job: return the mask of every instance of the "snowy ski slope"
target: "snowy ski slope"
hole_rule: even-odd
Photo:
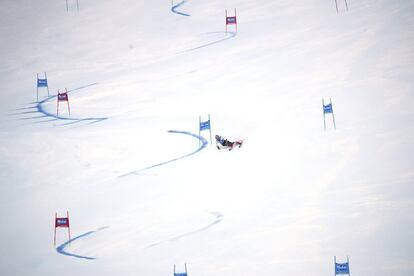
[[[343,262],[349,255],[351,275],[405,276],[414,274],[414,169],[414,3],[408,0],[348,1],[349,11],[340,0],[337,14],[334,1],[240,0],[181,1],[79,0],[79,12],[74,1],[56,1],[2,0],[0,12],[0,275],[143,275],[160,276],[171,275],[174,263],[181,272],[186,262],[190,276],[297,275],[333,275],[333,256]],[[243,148],[229,152],[207,145],[209,134],[205,131],[198,137],[198,117],[205,119],[211,114],[212,132],[230,139],[246,138]],[[69,244],[66,229],[57,229],[57,247],[53,246],[54,214],[63,215],[69,210],[72,240]],[[322,99],[333,101],[337,130],[333,129],[331,117],[327,116],[327,131],[323,127]],[[70,117],[63,103],[56,115],[56,92],[69,90]],[[36,102],[36,74],[47,72],[50,94],[42,87]],[[238,32],[231,25],[225,34],[225,9],[231,14],[237,8]]]

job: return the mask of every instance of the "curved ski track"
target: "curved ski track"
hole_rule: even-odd
[[[109,227],[103,227],[96,230],[87,232],[87,233],[82,234],[62,244],[56,248],[56,251],[59,253],[64,255],[73,257],[78,258],[90,260],[94,260],[96,259],[95,257],[91,257],[74,254],[69,252],[65,251],[66,246],[70,244],[70,243],[82,238],[98,232],[108,228]]]
[[[226,34],[226,36],[225,38],[219,39],[218,40],[207,43],[200,46],[199,46],[178,52],[178,54],[180,54],[190,52],[197,50],[225,41],[235,37],[238,34],[235,32],[211,32],[206,34],[216,34],[221,33]],[[228,37],[227,35],[228,33],[229,35]]]
[[[177,4],[172,6],[171,11],[174,13],[184,16],[192,16],[189,14],[183,13],[176,10],[177,8],[186,3],[186,0],[185,0],[181,1],[181,2]]]
[[[131,175],[138,175],[142,172],[150,169],[168,164],[190,156],[195,154],[196,153],[197,153],[203,149],[207,146],[208,142],[204,137],[185,131],[169,130],[168,132],[170,133],[183,134],[191,136],[197,138],[202,143],[199,148],[192,152],[182,156],[166,161],[137,170],[130,172],[124,174],[117,177],[125,177]]]
[[[71,121],[63,125],[65,125],[74,124],[80,122],[88,121],[91,123],[89,124],[100,122],[107,119],[107,117],[97,118],[76,118],[62,117],[48,112],[44,109],[42,105],[46,102],[52,99],[57,97],[57,95],[55,95],[47,98],[41,101],[36,105],[37,111],[45,115],[43,116],[46,117],[54,118],[54,120],[64,120]],[[94,85],[98,83],[94,83],[89,85],[84,86],[68,91],[68,93],[71,92],[85,88]]]
[[[197,138],[201,143],[200,147],[194,151],[179,157],[156,164],[118,176],[120,178],[132,175],[139,175],[141,172],[177,161],[195,154],[202,150],[208,145],[208,141],[204,137],[185,131],[169,130],[168,133],[182,134],[191,136]],[[166,242],[170,242],[190,236],[206,230],[221,222],[223,215],[217,212],[209,212],[216,217],[214,221],[202,227],[164,240],[152,243],[145,248],[153,247]],[[49,117],[54,118],[54,120],[60,119],[74,121],[68,124],[84,121],[92,121],[89,123],[95,123],[107,119],[106,117],[102,118],[89,118],[79,119],[62,117],[49,113],[43,109],[42,104],[57,96],[56,95],[47,98],[36,105],[37,111],[45,115],[41,117]],[[97,258],[91,257],[78,255],[65,251],[66,246],[75,240],[80,239],[93,234],[108,227],[104,227],[93,231],[91,231],[78,236],[56,248],[57,252],[64,255],[82,259],[93,260]],[[238,33],[234,32],[212,32],[212,34],[221,33],[230,34],[230,36],[192,48],[179,52],[179,54],[193,51],[207,47],[227,40],[235,37]],[[192,15],[177,11],[177,9],[188,1],[184,0],[170,8],[172,12],[183,16],[190,16]],[[80,89],[85,87],[81,87],[68,92]],[[87,85],[86,87],[91,85]]]
[[[221,213],[217,212],[211,212],[209,213],[215,216],[215,220],[207,225],[205,226],[192,231],[181,234],[162,241],[155,242],[151,244],[146,247],[147,248],[153,247],[166,242],[170,242],[178,240],[182,238],[202,232],[219,223],[223,220],[223,216]]]
[[[56,115],[58,114],[53,114],[47,111],[44,107],[44,103],[56,98],[58,95],[52,95],[38,102],[31,103],[35,105],[28,107],[18,109],[23,110],[28,109],[26,110],[34,109],[33,111],[29,111],[12,114],[15,115],[22,115],[40,113],[40,116],[34,116],[30,117],[20,118],[20,120],[35,120],[39,119],[50,118],[49,120],[45,120],[34,122],[37,123],[42,123],[60,120],[69,122],[61,125],[75,124],[81,122],[89,122],[89,124],[100,122],[109,118],[105,117],[97,118],[90,117],[92,118],[79,118],[63,117]],[[68,91],[68,93],[83,89],[90,86],[96,85],[98,83],[94,83],[76,88]]]

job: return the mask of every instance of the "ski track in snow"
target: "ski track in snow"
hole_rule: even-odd
[[[61,254],[64,255],[73,257],[78,258],[90,260],[94,260],[96,259],[95,257],[91,257],[79,255],[67,252],[68,251],[65,251],[66,246],[73,242],[77,240],[96,233],[103,230],[109,228],[107,227],[101,227],[99,229],[82,234],[62,244],[56,248],[56,251]]]
[[[33,103],[36,106],[24,108],[27,109],[37,109],[34,111],[22,112],[15,115],[24,114],[36,113],[40,113],[43,115],[30,117],[22,118],[22,120],[33,120],[45,118],[52,118],[49,120],[45,120],[39,121],[36,123],[41,123],[54,121],[61,120],[67,121],[69,122],[61,125],[66,125],[75,124],[81,122],[89,122],[89,124],[100,122],[109,118],[105,117],[99,118],[76,118],[62,117],[51,113],[46,111],[43,104],[57,97],[57,95],[53,95],[48,97],[42,101]],[[91,84],[87,85],[76,88],[68,91],[68,93],[83,89],[97,84],[96,82]]]
[[[152,243],[144,248],[145,249],[151,248],[159,245],[163,243],[171,242],[193,235],[205,231],[215,225],[219,223],[223,220],[223,215],[218,212],[208,212],[215,217],[214,221],[202,227],[189,232],[184,233],[167,239]],[[67,256],[76,258],[90,260],[94,260],[98,258],[94,257],[86,256],[71,253],[66,250],[66,247],[77,240],[81,239],[94,234],[103,230],[108,229],[107,225],[106,227],[102,227],[96,230],[87,232],[76,237],[60,245],[55,250],[60,254]]]
[[[118,176],[119,178],[131,175],[138,175],[144,171],[171,163],[177,161],[195,154],[202,150],[208,145],[208,141],[204,137],[185,131],[169,130],[168,133],[185,134],[197,138],[201,143],[200,147],[194,151],[185,155],[166,161]],[[106,117],[102,118],[89,118],[77,119],[57,116],[48,112],[43,108],[42,104],[58,96],[54,95],[38,103],[35,107],[23,108],[24,109],[36,108],[38,111],[21,112],[25,113],[41,112],[44,116],[32,117],[31,119],[50,117],[54,119],[47,121],[62,120],[69,120],[73,121],[64,125],[85,121],[92,121],[89,123],[95,123],[107,119]],[[223,215],[218,212],[211,212],[209,213],[216,217],[214,221],[202,227],[164,240],[152,243],[144,248],[151,248],[167,242],[171,242],[196,234],[205,231],[223,220]],[[94,231],[90,231],[74,238],[64,243],[55,249],[57,252],[64,255],[77,258],[90,260],[94,260],[97,258],[74,254],[65,251],[66,246],[77,240],[93,234],[108,227],[104,227]],[[215,34],[222,33],[227,35],[226,37],[221,39],[179,52],[179,54],[193,51],[207,47],[227,40],[235,37],[238,34],[235,32],[211,32],[210,34]],[[175,10],[187,1],[185,0],[171,8],[172,12],[185,16],[191,16],[189,15]],[[67,91],[71,92],[90,86],[97,84],[95,83]],[[231,36],[227,36],[228,33]]]
[[[195,137],[196,138],[202,143],[198,149],[192,152],[182,156],[166,161],[138,170],[126,173],[122,175],[118,176],[119,178],[124,177],[131,175],[138,175],[142,172],[146,170],[147,170],[161,166],[177,161],[195,154],[202,150],[203,149],[207,146],[208,142],[204,137],[185,131],[170,130],[167,132],[172,133],[183,134]]]
[[[186,53],[189,52],[201,49],[215,44],[220,43],[224,41],[228,40],[235,37],[238,34],[235,32],[211,32],[206,34],[217,34],[221,33],[226,34],[226,37],[212,42],[207,43],[203,45],[188,49],[177,53],[178,54]],[[227,36],[228,33],[231,36]]]
[[[215,220],[211,223],[205,226],[192,231],[181,234],[168,239],[153,243],[147,246],[146,248],[150,248],[158,245],[163,243],[175,241],[204,231],[219,223],[223,220],[223,216],[221,213],[217,212],[211,212],[209,213],[215,216]]]
[[[185,0],[181,1],[181,2],[177,4],[172,6],[171,11],[174,13],[184,16],[192,16],[189,14],[183,13],[176,10],[177,8],[186,3],[186,0]]]
[[[57,97],[57,95],[53,95],[37,103],[35,107],[21,108],[23,110],[36,108],[36,111],[21,112],[20,114],[36,113],[40,113],[44,114],[41,116],[26,118],[27,119],[52,118],[51,120],[43,121],[41,122],[46,122],[58,120],[67,120],[72,122],[63,125],[73,124],[84,121],[90,121],[90,123],[96,123],[107,119],[106,117],[100,118],[72,118],[62,117],[49,113],[44,109],[43,104]],[[195,154],[202,150],[208,145],[208,141],[204,137],[185,131],[169,130],[168,133],[185,134],[197,138],[201,143],[200,147],[194,151],[182,156],[134,171],[118,176],[119,178],[131,175],[138,175],[142,172],[150,169],[158,167],[177,161]],[[153,243],[144,248],[150,248],[166,242],[171,242],[199,233],[204,231],[221,222],[223,218],[222,214],[218,212],[209,212],[216,217],[214,221],[202,227],[164,240]],[[65,251],[66,248],[70,243],[88,236],[89,236],[108,227],[102,227],[102,228],[82,234],[64,243],[56,248],[56,251],[61,254],[72,257],[89,260],[94,260],[97,258],[93,257],[79,255]],[[228,32],[230,36],[192,48],[179,52],[180,53],[184,53],[193,51],[207,47],[224,41],[235,37],[238,34],[234,32]],[[189,15],[175,10],[186,2],[185,0],[170,8],[174,13],[185,16],[191,16]],[[98,84],[94,83],[89,85],[84,86],[68,91],[70,92]],[[213,32],[207,34],[214,34],[223,33],[228,34],[224,32]]]
[[[44,115],[25,119],[53,118],[51,120],[43,121],[41,122],[46,122],[58,120],[65,120],[72,121],[63,125],[73,124],[84,121],[90,121],[90,124],[99,122],[107,119],[106,117],[100,118],[74,118],[62,117],[49,113],[44,109],[43,104],[57,97],[56,95],[47,98],[37,103],[35,107],[21,108],[23,110],[36,108],[36,111],[22,112],[18,114],[40,113]],[[179,157],[153,165],[118,176],[119,178],[131,175],[139,175],[141,172],[168,164],[196,154],[207,146],[208,142],[204,137],[185,131],[169,130],[168,133],[185,134],[197,138],[201,143],[200,147],[194,151]],[[214,221],[202,227],[164,240],[152,243],[144,248],[150,248],[167,242],[171,242],[199,233],[204,231],[221,222],[223,218],[222,214],[218,212],[209,212],[215,217]],[[107,228],[108,227],[102,227],[102,228],[82,234],[62,244],[56,248],[57,252],[63,255],[83,259],[94,260],[97,258],[93,257],[79,255],[65,251],[66,248],[70,243],[96,233]],[[221,39],[179,52],[179,54],[197,50],[222,42],[235,37],[238,33],[234,32],[211,32],[210,34],[217,34],[221,33],[226,34],[226,37]],[[171,7],[171,11],[182,16],[190,16],[189,14],[183,13],[176,10],[176,9],[187,2],[185,0]],[[84,86],[68,91],[70,92],[98,84],[94,83],[89,85]]]

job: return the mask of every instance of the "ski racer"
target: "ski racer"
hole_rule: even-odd
[[[217,149],[226,149],[231,150],[236,146],[241,147],[243,142],[244,141],[236,141],[232,142],[226,139],[219,135],[215,135],[216,145]]]

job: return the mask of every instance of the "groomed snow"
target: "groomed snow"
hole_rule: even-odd
[[[340,263],[349,255],[351,275],[405,276],[414,274],[414,94],[414,2],[407,0],[375,0],[348,1],[348,12],[344,1],[338,0],[339,12],[335,10],[335,1],[279,0],[242,1],[238,0],[183,1],[79,0],[79,12],[75,0],[61,1],[2,0],[0,14],[0,275],[78,275],[172,275],[174,263],[180,273],[186,262],[190,276],[297,275],[333,275],[335,255]],[[246,138],[243,147],[230,152],[217,150],[197,137],[199,115],[205,121],[209,113],[211,117],[212,135],[220,134],[230,139]],[[72,242],[68,243],[67,229],[57,229],[57,246],[53,245],[55,211],[63,217],[67,210],[70,216]],[[337,129],[333,129],[332,119],[328,113],[326,132],[323,126],[322,101],[332,99]],[[51,95],[42,87],[36,102],[36,73],[47,73]],[[56,115],[56,93],[66,88],[69,92],[71,115],[63,102]],[[231,15],[237,7],[238,33],[232,25],[225,34],[225,9]],[[204,139],[210,140],[208,131],[202,131]]]

